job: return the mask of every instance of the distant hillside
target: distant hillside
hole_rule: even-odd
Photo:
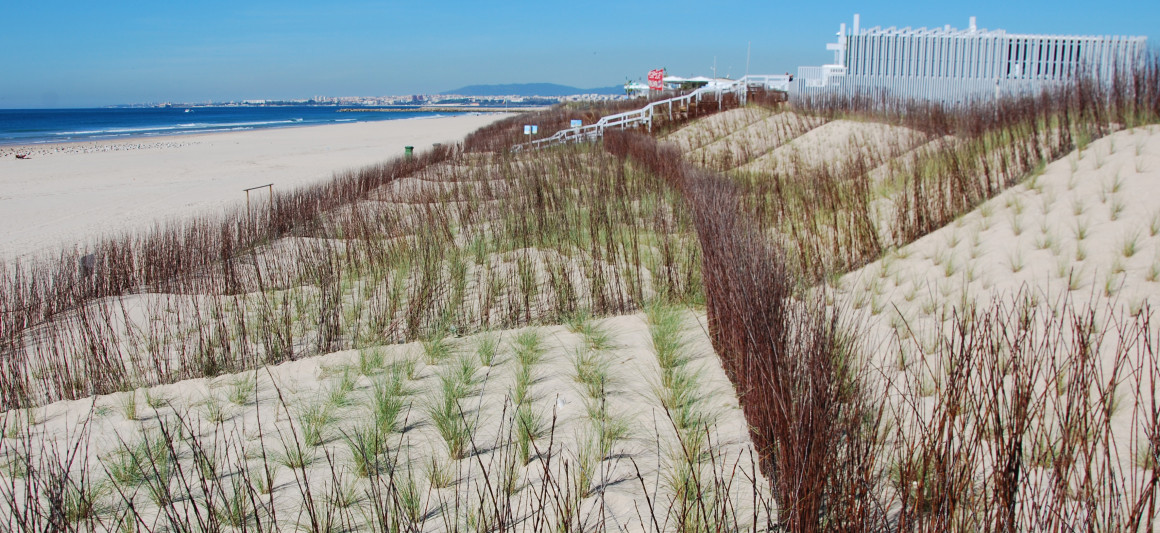
[[[616,95],[625,93],[623,86],[616,86],[586,89],[550,83],[523,83],[517,84],[472,85],[445,92],[440,94],[449,94],[471,96],[503,96],[507,95],[530,96],[565,96],[579,94],[595,94]]]

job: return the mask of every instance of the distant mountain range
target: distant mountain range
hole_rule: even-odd
[[[591,94],[614,95],[624,94],[624,86],[618,86],[584,89],[552,83],[522,83],[514,84],[471,85],[441,93],[446,94],[470,96],[504,96],[508,95],[525,96],[565,96],[581,94]]]

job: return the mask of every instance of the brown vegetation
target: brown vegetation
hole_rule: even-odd
[[[749,474],[755,517],[742,522],[728,500],[738,467],[715,463],[704,478],[697,446],[685,446],[686,466],[668,505],[679,515],[675,526],[640,520],[641,530],[713,531],[745,528],[811,531],[1091,529],[1147,530],[1155,526],[1160,441],[1159,366],[1150,310],[1097,325],[1093,308],[1062,301],[1050,308],[1021,298],[957,311],[953,331],[939,339],[935,372],[910,384],[876,375],[843,311],[826,305],[826,281],[952,221],[1043,165],[1114,130],[1160,121],[1160,60],[1152,59],[1106,88],[1085,80],[1039,95],[950,109],[927,104],[859,98],[798,103],[797,112],[827,119],[849,117],[901,125],[922,132],[935,144],[893,170],[886,186],[872,180],[874,154],[762,173],[717,174],[684,162],[677,150],[638,133],[609,134],[601,147],[560,147],[532,154],[482,153],[522,140],[513,120],[468,138],[466,151],[450,146],[412,161],[397,161],[345,175],[324,186],[277,195],[257,211],[161,228],[151,234],[110,239],[43,263],[5,266],[0,278],[0,406],[5,410],[199,376],[209,376],[340,349],[564,320],[582,314],[628,313],[656,300],[705,307],[713,345],[736,388],[772,498],[766,498],[758,473]],[[26,469],[2,491],[15,530],[65,529],[69,490],[84,489],[91,465],[75,464],[77,447],[36,455],[32,431],[13,431],[4,448]],[[228,477],[185,472],[178,495],[159,485],[153,492],[174,530],[218,530],[223,524],[211,510],[215,492],[241,491],[253,509],[266,504],[260,477]],[[531,518],[511,520],[511,502],[498,492],[450,510],[476,516],[470,530],[571,531],[579,493],[547,475]],[[403,522],[405,491],[393,475],[375,480],[370,524],[378,531],[411,531],[416,521]],[[352,526],[340,507],[314,499],[310,476],[295,474],[310,532]],[[180,417],[145,458],[148,479],[164,479],[175,440],[206,449]],[[576,115],[557,109],[539,122],[547,134]],[[1130,437],[1124,441],[1114,422],[1123,410],[1130,412]],[[873,205],[882,187],[892,206],[885,218]],[[663,337],[663,317],[654,317],[654,343]],[[241,529],[277,530],[280,523],[250,524]],[[667,367],[670,382],[685,374],[675,362]],[[127,512],[118,523],[143,524]],[[772,509],[763,525],[755,511]]]

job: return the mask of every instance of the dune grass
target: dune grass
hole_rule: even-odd
[[[876,120],[921,131],[932,148],[889,167],[885,181],[870,176],[884,154],[836,154],[839,163],[723,175],[687,163],[679,151],[640,133],[608,134],[603,143],[511,155],[512,122],[470,138],[468,151],[452,147],[339,176],[324,186],[276,195],[265,209],[177,223],[149,234],[108,239],[48,261],[0,266],[0,391],[3,525],[14,530],[276,531],[622,530],[608,519],[620,486],[639,485],[635,522],[641,530],[1014,530],[1027,527],[1143,530],[1155,522],[1158,370],[1147,306],[1119,320],[1098,323],[1090,306],[1019,301],[974,307],[958,300],[963,255],[942,257],[943,278],[924,301],[950,331],[912,333],[901,314],[896,327],[912,345],[898,378],[874,379],[843,310],[827,306],[826,283],[946,224],[1070,151],[1099,167],[1091,142],[1117,128],[1157,121],[1158,65],[1154,60],[1108,91],[1083,82],[1046,95],[987,103],[959,112],[914,103],[849,100],[799,103],[796,112],[819,119]],[[646,396],[666,415],[672,430],[640,431],[614,410],[609,352],[618,346],[594,318],[644,311],[658,377]],[[715,420],[683,327],[686,306],[707,316],[706,333],[739,397],[754,460],[749,470],[714,437]],[[121,393],[117,413],[128,428],[117,451],[89,460],[82,428],[63,444],[44,441],[31,410],[55,401]],[[319,370],[325,384],[306,397],[264,383],[253,370],[352,348],[346,364]],[[562,337],[573,339],[569,381],[586,397],[584,414],[565,416],[535,390]],[[221,400],[211,394],[196,410],[169,409],[177,400],[138,403],[137,387],[227,375]],[[656,471],[642,474],[639,452],[628,469],[616,456],[636,440],[656,440]],[[885,265],[876,288],[863,295],[875,315],[890,314],[885,286],[893,283]],[[488,405],[482,400],[492,368],[511,380],[506,400]],[[1109,220],[1128,212],[1115,179],[1104,188]],[[1126,235],[1113,248],[1125,261],[1137,255],[1143,233]],[[377,349],[419,340],[411,354],[388,359]],[[547,340],[535,325],[569,323],[572,331]],[[517,334],[460,342],[458,336],[516,328]],[[1083,289],[1084,274],[1071,269],[1068,289]],[[1053,252],[1054,236],[1039,228],[1044,251]],[[1126,416],[1133,433],[1123,440],[1116,424]],[[1113,349],[1110,367],[1091,355]],[[1024,209],[1032,234],[1038,208]],[[1117,280],[1106,278],[1103,292],[1113,294]]]

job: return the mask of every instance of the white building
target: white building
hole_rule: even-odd
[[[800,67],[790,90],[792,97],[819,95],[890,95],[903,98],[928,99],[951,103],[1038,90],[1071,79],[1079,73],[1091,74],[1104,81],[1141,61],[1146,45],[1145,37],[1008,34],[1003,30],[977,29],[975,17],[971,17],[968,29],[940,28],[862,28],[856,13],[851,31],[841,23],[836,43],[827,44],[827,49],[834,51],[835,63],[818,67]]]

